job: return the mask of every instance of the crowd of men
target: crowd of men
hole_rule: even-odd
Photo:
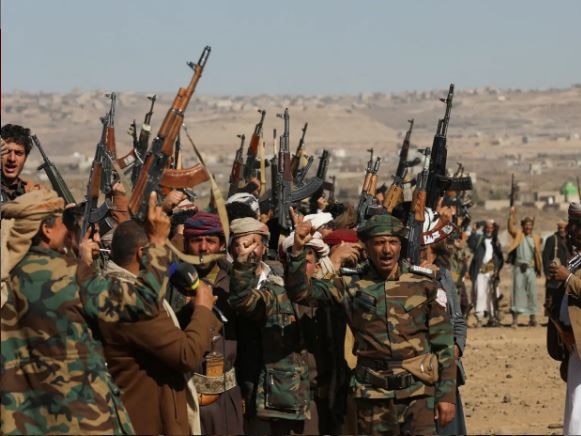
[[[86,210],[82,204],[68,204],[52,190],[25,180],[20,176],[31,147],[30,130],[17,125],[2,126],[2,184],[1,433],[114,434],[467,434],[459,388],[466,379],[462,362],[467,333],[467,316],[472,306],[478,325],[499,326],[499,273],[506,260],[498,239],[498,226],[492,219],[466,227],[457,222],[458,210],[442,203],[434,210],[426,209],[419,240],[420,262],[411,264],[405,246],[409,236],[408,209],[376,210],[360,222],[351,204],[327,200],[322,190],[289,210],[292,223],[289,233],[275,228],[277,211],[268,198],[260,198],[258,186],[243,186],[226,200],[227,220],[216,212],[217,206],[197,204],[181,190],[149,195],[145,222],[133,219],[123,183],[113,185],[110,217],[114,227],[102,235],[98,223],[82,232]],[[525,216],[518,227],[515,207],[510,210],[507,227],[512,238],[507,261],[513,265],[512,326],[517,328],[519,315],[527,315],[529,326],[537,326],[536,277],[545,271],[550,355],[563,362],[562,377],[568,381],[564,433],[581,433],[581,269],[574,262],[581,252],[581,204],[571,203],[567,219],[544,244],[534,230],[534,220]],[[466,291],[465,277],[469,277],[473,292]]]

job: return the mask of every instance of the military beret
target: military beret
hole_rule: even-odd
[[[360,240],[365,241],[376,236],[395,236],[403,238],[407,236],[404,226],[400,220],[391,215],[384,214],[382,215],[375,215],[368,219],[363,225],[358,228],[357,233]]]

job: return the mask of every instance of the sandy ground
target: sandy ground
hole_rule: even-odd
[[[565,393],[565,384],[561,379],[559,373],[559,362],[551,359],[546,350],[546,326],[547,318],[542,315],[542,304],[544,300],[544,279],[538,279],[537,284],[540,326],[536,327],[527,327],[528,317],[523,316],[519,317],[519,326],[516,330],[510,327],[511,315],[508,313],[511,287],[509,266],[503,270],[501,287],[504,296],[500,303],[503,314],[502,327],[488,327],[474,328],[475,320],[471,315],[468,320],[469,327],[467,344],[463,360],[467,376],[467,383],[460,388],[465,410],[468,434],[562,434],[563,413]]]

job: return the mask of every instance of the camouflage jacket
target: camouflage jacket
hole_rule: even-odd
[[[40,185],[24,179],[18,177],[15,182],[10,185],[6,185],[3,183],[0,184],[0,204],[14,199],[30,191],[40,189]]]
[[[353,383],[356,397],[376,399],[387,398],[404,398],[425,395],[435,396],[435,400],[455,403],[456,371],[453,351],[454,339],[452,327],[446,308],[445,291],[439,290],[435,281],[419,275],[399,271],[385,282],[372,267],[361,277],[353,276],[328,280],[308,279],[305,274],[306,259],[304,252],[296,256],[290,256],[285,280],[288,297],[303,304],[315,305],[323,302],[339,304],[344,309],[355,338],[355,347],[359,362],[364,358],[395,363],[427,353],[435,353],[438,359],[439,381],[432,386],[417,380],[407,388],[395,391],[390,391],[363,383],[354,377]],[[390,372],[379,372],[385,376]]]
[[[253,320],[260,327],[260,340],[261,350],[258,380],[254,388],[256,392],[255,396],[256,416],[263,418],[282,418],[292,420],[309,419],[310,388],[306,346],[297,311],[288,297],[281,277],[271,274],[258,287],[258,278],[255,274],[253,265],[235,265],[231,273],[229,302],[232,307],[246,318]],[[239,332],[241,341],[245,332]]]
[[[127,282],[94,275],[79,278],[76,262],[55,251],[33,246],[20,263],[11,271],[9,299],[0,312],[1,328],[1,410],[0,433],[5,434],[106,434],[133,433],[133,428],[120,398],[120,393],[107,371],[101,343],[95,338],[98,333],[95,327],[98,321],[111,322],[148,318],[156,315],[167,266],[166,248],[151,246],[146,251],[143,264],[145,268],[137,286],[128,286]]]

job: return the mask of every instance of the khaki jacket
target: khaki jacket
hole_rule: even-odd
[[[579,356],[581,359],[581,308],[570,303],[568,309],[575,340],[576,349]],[[578,269],[574,275],[570,277],[567,283],[566,291],[567,293],[581,297],[581,269]]]
[[[507,228],[509,233],[513,238],[513,239],[506,252],[510,253],[518,247],[524,241],[524,232],[517,226],[516,219],[516,213],[509,213]],[[536,233],[532,233],[532,237],[534,242],[534,254],[535,270],[537,274],[541,274],[542,270],[542,239],[540,235]]]

